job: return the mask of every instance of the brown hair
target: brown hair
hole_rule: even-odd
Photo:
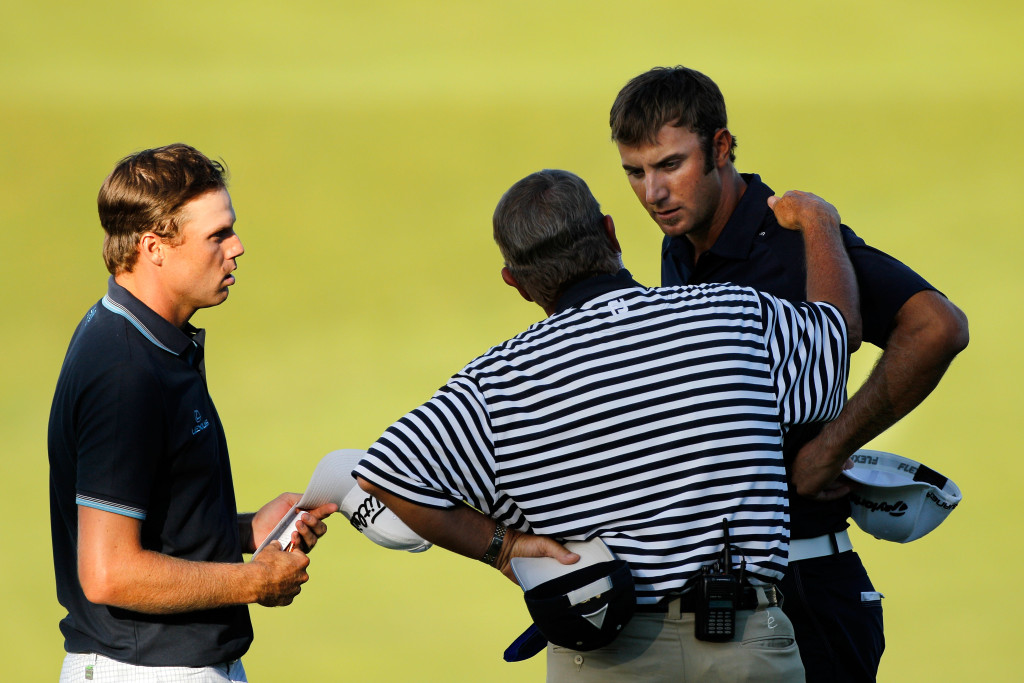
[[[493,216],[493,234],[506,265],[518,283],[534,301],[547,310],[553,308],[560,293],[569,285],[592,275],[619,272],[621,260],[608,241],[600,206],[584,181],[574,174],[560,170],[544,170],[532,174],[514,184],[499,201]]]
[[[727,114],[724,98],[719,88],[710,78],[699,72],[682,66],[670,67],[656,67],[633,78],[619,92],[610,110],[610,123],[613,141],[628,147],[655,143],[659,130],[666,125],[688,128],[698,135],[705,157],[705,170],[709,173],[714,163],[712,141],[716,132],[727,127]],[[729,161],[735,161],[736,138],[733,137]]]
[[[97,200],[100,221],[105,233],[103,256],[108,271],[112,274],[131,271],[135,265],[139,240],[144,233],[152,232],[171,243],[179,239],[183,205],[206,193],[226,188],[227,170],[222,163],[211,160],[190,145],[177,143],[162,147],[140,151],[121,160],[102,184]]]

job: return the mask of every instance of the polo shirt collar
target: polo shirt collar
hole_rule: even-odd
[[[158,347],[176,355],[191,358],[201,346],[205,331],[196,328],[187,322],[180,330],[147,306],[122,286],[111,276],[108,282],[108,291],[102,302],[103,306],[113,313],[126,319],[149,341]]]
[[[757,174],[740,174],[746,183],[746,188],[724,228],[708,252],[727,259],[744,260],[749,256],[755,238],[766,215],[770,210],[766,200],[775,193],[764,183]],[[685,254],[686,259],[678,259],[687,265],[693,262],[693,246],[684,235],[665,240],[663,246],[663,258],[670,252],[676,255]]]
[[[623,268],[614,274],[603,274],[590,277],[571,285],[563,291],[556,302],[555,313],[560,313],[571,308],[575,308],[596,297],[611,291],[633,288],[642,288],[644,287],[635,281],[627,270]]]

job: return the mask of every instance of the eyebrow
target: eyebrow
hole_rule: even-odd
[[[686,158],[688,155],[682,152],[674,152],[654,162],[651,166],[655,168],[660,168],[673,161],[680,161]],[[627,171],[642,170],[642,167],[634,166],[624,163],[623,162],[622,168]]]
[[[686,158],[687,154],[680,152],[675,152],[664,157],[660,159],[653,164],[654,167],[661,167],[673,161],[678,161]]]

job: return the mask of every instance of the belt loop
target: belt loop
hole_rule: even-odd
[[[770,605],[770,602],[766,594],[764,586],[757,585],[752,587],[754,587],[757,599],[757,610],[762,610]]]
[[[677,620],[681,619],[681,612],[682,599],[676,595],[668,604],[668,612],[667,619]]]
[[[832,550],[832,555],[838,555],[840,552],[838,543],[837,538],[835,533],[829,533],[828,536],[831,544]]]

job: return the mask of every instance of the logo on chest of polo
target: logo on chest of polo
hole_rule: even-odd
[[[192,428],[192,435],[196,435],[203,430],[209,427],[210,423],[208,419],[204,418],[198,410],[194,410],[193,415],[195,420],[195,424]]]

